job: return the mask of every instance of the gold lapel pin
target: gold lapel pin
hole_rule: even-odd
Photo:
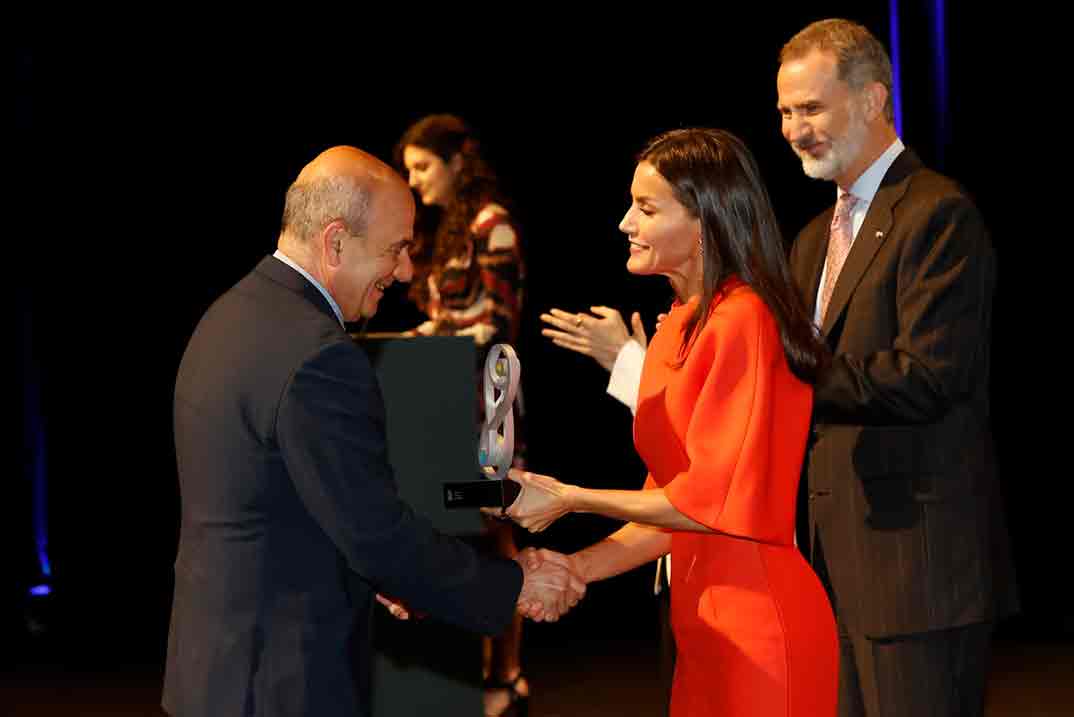
[[[884,232],[879,230],[875,232],[875,237],[878,241],[879,240],[883,239],[884,235]]]

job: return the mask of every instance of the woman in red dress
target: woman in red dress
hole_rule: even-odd
[[[794,544],[796,494],[810,421],[813,378],[826,356],[791,283],[780,233],[755,161],[743,142],[721,130],[691,129],[669,132],[654,139],[640,157],[631,187],[632,203],[620,226],[629,241],[628,271],[668,276],[677,298],[648,346],[634,427],[635,444],[650,473],[641,491],[593,490],[561,483],[548,476],[512,470],[524,490],[506,514],[531,530],[542,530],[566,512],[591,512],[630,522],[608,538],[563,560],[588,581],[609,578],[671,552],[672,625],[678,650],[670,715],[717,715],[819,717],[835,714],[838,667],[837,635],[832,611],[822,586]]]

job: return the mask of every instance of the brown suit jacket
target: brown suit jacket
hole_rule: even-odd
[[[835,358],[816,386],[813,430],[807,462],[811,548],[820,539],[830,576],[836,610],[849,630],[875,638],[915,633],[993,619],[1016,609],[1016,597],[989,423],[989,345],[995,262],[989,236],[977,208],[954,182],[924,167],[912,151],[904,150],[884,177],[837,281],[821,331]],[[791,270],[812,316],[825,257],[832,207],[803,229],[791,251]]]

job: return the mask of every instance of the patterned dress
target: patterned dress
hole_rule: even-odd
[[[497,342],[515,343],[518,336],[523,290],[524,272],[517,231],[506,209],[497,204],[488,203],[480,210],[469,228],[469,236],[462,252],[439,267],[432,267],[429,275],[431,280],[430,297],[426,312],[438,320],[437,334],[473,335],[478,346],[485,347]],[[483,361],[484,351],[478,351]]]
[[[486,203],[471,222],[463,251],[440,266],[429,267],[427,272],[429,288],[424,311],[435,319],[435,335],[471,335],[477,346],[477,391],[476,395],[478,426],[483,425],[485,404],[483,389],[484,362],[489,348],[497,343],[515,344],[518,338],[523,291],[524,271],[517,231],[506,209],[496,203]],[[526,443],[523,414],[522,390],[520,385],[515,404],[515,458],[512,465],[521,468],[525,466]]]

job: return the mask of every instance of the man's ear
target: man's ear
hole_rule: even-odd
[[[886,87],[881,82],[873,82],[868,84],[864,87],[862,92],[865,100],[865,115],[867,120],[871,121],[883,115],[885,106],[888,99],[889,93]]]
[[[328,265],[334,267],[338,266],[342,263],[343,241],[346,231],[341,220],[335,220],[327,225],[321,233],[319,240],[323,254]]]

